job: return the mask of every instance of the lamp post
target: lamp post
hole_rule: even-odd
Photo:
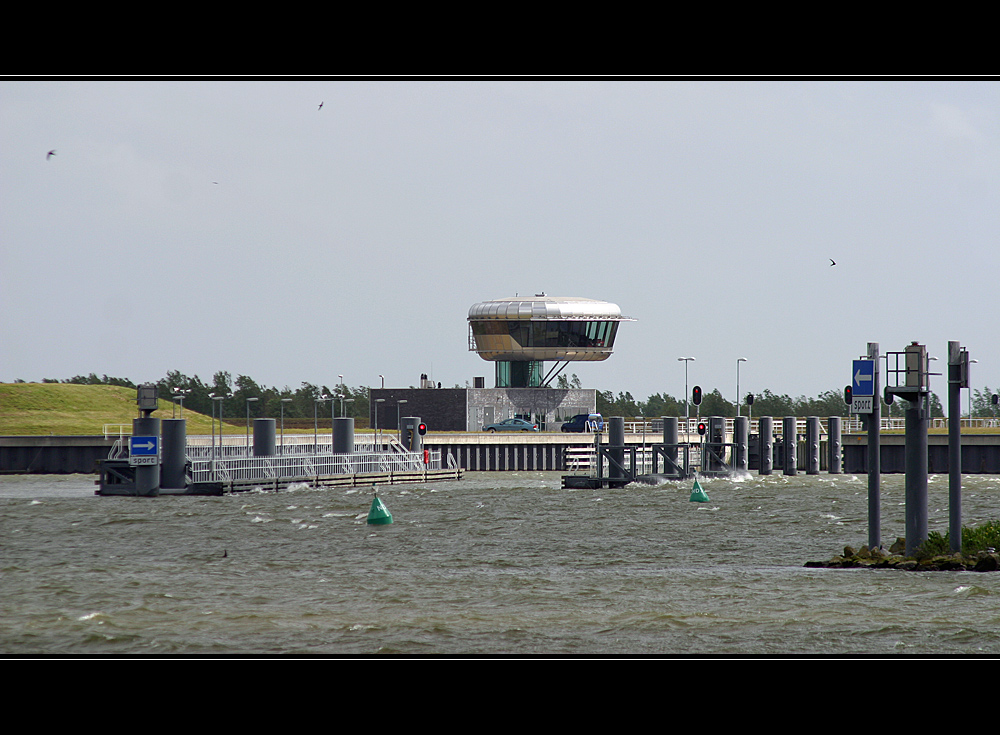
[[[183,418],[183,401],[187,394],[191,393],[191,389],[183,389],[176,387],[173,388],[174,397],[179,401],[180,405],[180,417]]]
[[[283,426],[284,404],[292,401],[292,398],[280,398],[281,410],[281,455],[284,455]]]
[[[744,357],[737,358],[737,377],[736,392],[737,416],[738,418],[741,414],[740,381],[739,375],[740,371],[740,363],[748,360]]]
[[[246,456],[249,457],[250,453],[249,428],[249,407],[250,403],[258,401],[258,397],[247,397],[246,400]]]
[[[397,441],[401,442],[401,426],[400,409],[400,405],[409,402],[405,399],[401,399],[397,401]]]
[[[333,453],[334,439],[334,430],[335,408],[334,403],[336,399],[336,394],[332,394],[328,396],[331,403],[331,454]]]
[[[348,403],[356,401],[354,398],[347,398],[342,394],[340,395],[341,405],[341,417],[345,417],[344,407],[343,403],[347,402]]]
[[[688,363],[696,359],[693,357],[680,357],[676,360],[685,362],[685,435],[689,432],[690,427],[689,420],[689,402],[690,400],[688,390]]]
[[[222,459],[223,438],[223,401],[232,395],[215,395],[214,393],[209,395],[212,398],[214,407],[214,402],[219,401],[219,459]],[[215,478],[214,426],[214,420],[213,423],[213,481]],[[214,416],[214,409],[213,411],[213,418]]]
[[[208,395],[211,401],[212,416],[211,417],[211,430],[212,434],[211,443],[211,462],[213,473],[213,480],[214,478],[215,443],[215,396],[214,392],[210,392]]]

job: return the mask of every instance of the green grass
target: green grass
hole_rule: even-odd
[[[967,556],[976,554],[991,547],[995,549],[1000,548],[1000,521],[990,521],[978,527],[962,527],[962,553]],[[921,546],[917,553],[918,558],[931,557],[950,553],[950,533],[941,534],[935,531],[930,531],[927,539]]]
[[[105,425],[124,425],[130,431],[133,419],[138,417],[135,389],[117,386],[52,383],[0,383],[0,435],[101,435]],[[210,417],[186,409],[183,416],[187,421],[187,431],[191,434],[210,434],[212,427]],[[161,400],[159,409],[151,414],[154,418],[171,418],[174,414],[174,404]],[[225,433],[243,433],[244,429],[226,425]]]

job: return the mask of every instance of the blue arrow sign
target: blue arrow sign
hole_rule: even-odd
[[[874,360],[862,359],[853,361],[852,370],[852,391],[854,396],[874,396],[874,379],[875,375],[874,368]]]
[[[130,454],[134,456],[158,456],[158,436],[131,436],[129,446]]]

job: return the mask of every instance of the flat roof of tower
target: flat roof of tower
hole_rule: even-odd
[[[511,297],[480,302],[473,305],[469,311],[468,320],[500,319],[505,320],[591,320],[614,321],[635,321],[628,317],[623,317],[617,304],[594,299],[578,297],[554,297],[543,294],[538,294],[532,297]]]

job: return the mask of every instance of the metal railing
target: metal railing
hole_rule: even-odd
[[[308,454],[260,457],[237,456],[219,459],[204,458],[191,460],[190,477],[194,483],[225,481],[258,481],[265,482],[276,479],[305,478],[333,475],[421,471],[425,469],[436,470],[441,468],[441,451],[435,450],[428,453],[428,463],[424,464],[424,452],[360,452],[345,454]]]
[[[641,434],[645,431],[646,436],[662,437],[662,422],[658,420],[644,421],[625,422],[625,432],[631,434]],[[966,418],[960,419],[960,425],[963,429],[972,428],[1000,428],[1000,418]],[[841,432],[848,433],[865,431],[860,416],[856,414],[849,416],[841,417]],[[880,431],[905,431],[905,419],[901,417],[890,417],[882,415],[880,425]],[[679,433],[696,433],[699,419],[690,418],[688,432],[684,429],[685,421],[679,420]],[[948,428],[948,419],[944,417],[934,417],[929,420],[930,428]],[[796,417],[796,432],[804,435],[807,418],[803,417]],[[783,428],[783,417],[774,417],[773,429],[776,435],[781,435]],[[819,417],[822,435],[828,434],[828,417]],[[750,433],[757,433],[759,425],[758,418],[750,421]],[[734,418],[725,418],[727,434],[733,431]],[[603,433],[607,434],[607,420],[605,420],[605,428]],[[707,417],[703,417],[699,420],[704,422]]]

